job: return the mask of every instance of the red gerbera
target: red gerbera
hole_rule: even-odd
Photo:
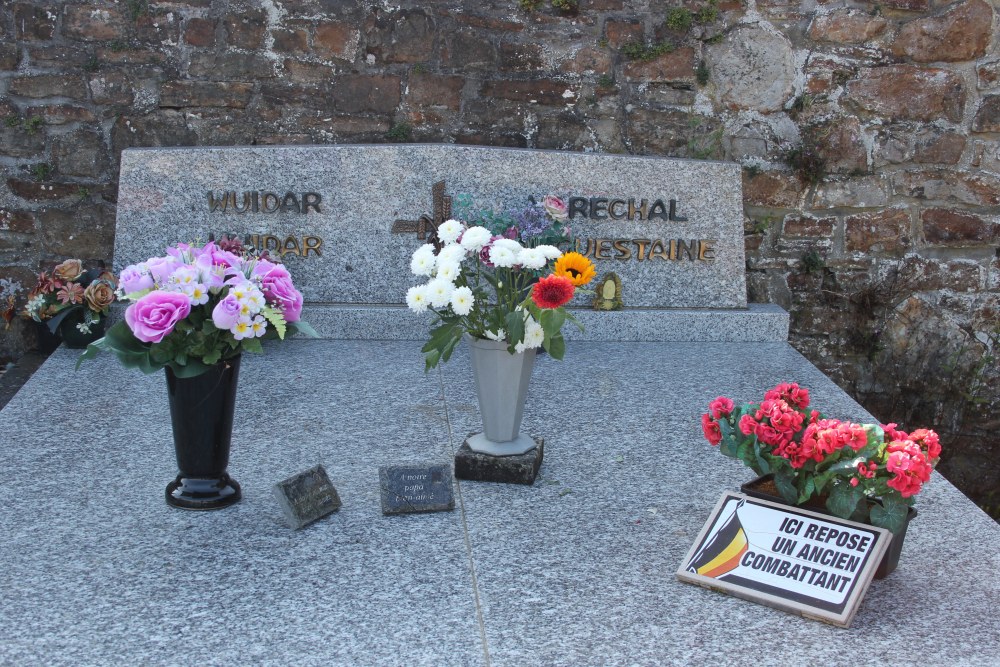
[[[575,289],[571,279],[566,277],[554,274],[542,278],[535,284],[532,293],[532,299],[538,307],[547,309],[558,308],[571,300]]]

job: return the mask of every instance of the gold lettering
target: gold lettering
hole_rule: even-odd
[[[609,215],[612,219],[619,220],[625,218],[626,212],[624,211],[616,212],[616,208],[619,206],[626,207],[626,201],[619,199],[615,199],[610,202],[608,206],[608,211]]]
[[[262,210],[267,213],[272,213],[276,211],[280,208],[281,203],[279,198],[276,194],[268,192],[263,194],[262,199]]]
[[[288,236],[285,240],[282,248],[280,252],[282,258],[286,254],[290,253],[299,256],[301,255],[298,240],[295,236]]]
[[[243,213],[250,210],[252,200],[250,192],[243,192],[243,203],[242,207],[238,207],[235,200],[236,198],[236,192],[232,193],[233,199],[233,207],[236,213]]]
[[[700,240],[700,248],[698,256],[698,259],[702,261],[711,261],[715,259],[715,252],[714,243],[717,242],[713,239]]]
[[[632,258],[632,252],[628,245],[628,239],[618,239],[613,242],[614,249],[619,253],[615,257],[616,260],[626,261]]]
[[[669,243],[669,260],[677,260],[677,243],[675,239],[671,239]]]
[[[230,196],[235,194],[228,192],[223,192],[221,199],[217,200],[215,199],[214,192],[209,191],[207,194],[208,198],[209,210],[211,212],[218,210],[222,212],[226,211],[230,200]]]
[[[636,219],[641,220],[645,220],[647,216],[647,209],[648,203],[646,199],[642,199],[638,210],[635,206],[635,199],[631,197],[628,201],[627,219],[631,221]]]
[[[581,239],[577,238],[576,241],[576,251],[586,257],[593,256],[594,250],[593,239],[585,239],[586,243],[585,249],[581,250]]]
[[[683,240],[678,239],[678,260],[681,254],[686,254],[689,260],[694,261],[696,254],[694,247],[697,241],[686,242]]]
[[[650,259],[657,257],[664,260],[669,260],[663,244],[662,240],[656,239],[651,244],[648,257]]]
[[[648,239],[633,239],[633,242],[637,249],[637,255],[636,259],[639,261],[646,259],[645,252],[645,247],[652,242]]]
[[[310,250],[315,252],[317,256],[322,256],[321,249],[323,242],[323,238],[312,236],[305,236],[303,239],[303,245],[302,256],[307,258]]]
[[[261,242],[262,246],[258,250],[272,252],[273,251],[280,254],[281,248],[281,240],[273,235],[261,235]]]
[[[610,255],[605,255],[604,252],[610,252],[612,242],[608,239],[597,239],[595,242],[594,258],[598,260],[606,260],[611,258]]]

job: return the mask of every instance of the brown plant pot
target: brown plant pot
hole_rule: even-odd
[[[898,534],[892,534],[889,545],[874,575],[876,579],[883,579],[893,572],[898,565],[907,528],[910,521],[917,516],[917,510],[909,506],[906,521]],[[749,496],[791,506],[780,494],[773,480],[773,474],[768,474],[741,485],[740,491]],[[799,506],[829,516],[834,516],[832,512],[826,509],[823,497],[814,497]],[[879,503],[877,499],[868,502]]]

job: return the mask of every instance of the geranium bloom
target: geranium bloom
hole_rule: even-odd
[[[925,451],[929,459],[934,460],[940,456],[941,448],[938,435],[935,431],[926,429],[918,429],[909,434],[909,439],[919,445],[923,451]]]
[[[765,400],[770,400],[779,399],[784,401],[801,409],[805,409],[809,404],[809,394],[807,389],[799,387],[798,383],[782,383],[765,393]]]
[[[710,414],[706,413],[701,416],[702,427],[704,435],[711,445],[715,446],[721,442],[722,436],[720,428],[717,422],[713,420]]]
[[[555,274],[567,277],[573,282],[574,286],[580,286],[585,285],[592,281],[596,275],[596,272],[593,264],[588,258],[577,252],[570,252],[564,254],[557,259],[554,269]]]
[[[534,302],[539,308],[559,308],[571,300],[574,292],[574,287],[572,281],[566,277],[553,274],[542,278],[534,285],[531,295]]]
[[[734,410],[734,402],[730,399],[724,396],[720,396],[709,403],[709,410],[715,420],[728,415]]]

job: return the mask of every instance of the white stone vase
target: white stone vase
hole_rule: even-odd
[[[531,374],[536,354],[534,349],[515,354],[509,354],[506,343],[466,336],[470,346],[474,379],[484,430],[466,439],[471,450],[477,452],[497,456],[508,456],[526,453],[536,446],[535,439],[519,433]]]

